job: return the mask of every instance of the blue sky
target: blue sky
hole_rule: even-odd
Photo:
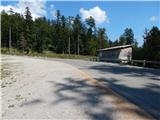
[[[98,27],[102,27],[106,28],[108,37],[113,41],[115,41],[123,32],[126,27],[129,27],[133,29],[135,37],[139,44],[140,45],[142,45],[143,41],[142,35],[143,35],[145,28],[149,29],[153,26],[158,26],[160,29],[160,2],[150,2],[152,1],[144,2],[145,1],[138,2],[134,1],[130,2],[129,1],[121,2],[115,2],[117,1],[112,2],[108,1],[94,2],[93,1],[89,2],[83,2],[81,1],[77,2],[71,1],[73,2],[55,1],[48,1],[44,2],[40,1],[41,2],[35,3],[39,0],[31,0],[32,4],[27,4],[30,8],[31,6],[31,11],[35,17],[35,18],[39,16],[43,16],[43,15],[50,19],[56,19],[53,15],[54,11],[58,9],[60,10],[62,15],[69,16],[75,16],[76,14],[80,14],[83,20],[87,15],[93,15],[97,21],[96,22],[96,26]],[[18,2],[9,1],[11,2],[2,1],[1,4],[1,9],[3,8],[7,10],[10,6],[14,7],[17,12],[22,11],[26,3],[25,4],[21,2],[17,1]]]

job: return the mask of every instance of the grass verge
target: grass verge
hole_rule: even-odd
[[[92,61],[96,61],[97,59],[97,57],[95,56],[78,55],[68,54],[60,54],[54,53],[50,51],[44,51],[43,53],[39,53],[37,52],[31,51],[27,54],[23,52],[16,49],[10,49],[10,52],[8,48],[1,48],[1,54],[15,55],[19,55],[24,56],[22,55],[29,56],[44,57],[52,58],[56,58],[71,59],[78,59]]]

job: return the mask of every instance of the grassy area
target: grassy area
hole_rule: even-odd
[[[28,54],[22,52],[16,49],[14,49],[12,48],[9,52],[9,49],[7,48],[1,48],[1,52],[2,54],[17,55],[23,55],[30,56],[43,57],[56,58],[71,59],[79,59],[93,61],[97,59],[97,57],[95,56],[90,56],[78,55],[80,56],[71,54],[70,55],[68,54],[60,54],[54,53],[50,51],[44,51],[43,53],[33,52],[33,51],[28,53]]]

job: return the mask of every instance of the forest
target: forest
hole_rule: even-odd
[[[83,22],[78,14],[75,16],[65,16],[61,14],[60,10],[57,10],[55,15],[57,19],[48,19],[45,17],[35,18],[37,19],[33,20],[29,7],[27,7],[24,15],[14,12],[11,8],[9,14],[4,11],[1,12],[1,48],[13,48],[18,50],[24,53],[35,52],[42,53],[45,51],[50,51],[54,53],[64,54],[85,55],[96,56],[98,49],[122,45],[133,44],[133,59],[142,60],[160,61],[160,31],[158,27],[154,26],[149,30],[144,28],[145,30],[143,36],[143,45],[139,48],[137,41],[134,37],[134,33],[132,28],[125,28],[121,36],[116,40],[110,40],[107,35],[106,28],[97,28],[94,18],[90,17]]]

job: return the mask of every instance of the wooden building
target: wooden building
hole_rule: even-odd
[[[99,54],[99,61],[103,61],[118,62],[127,62],[131,60],[132,58],[132,45],[123,45],[121,46],[112,47],[108,48],[100,49],[98,50]]]

